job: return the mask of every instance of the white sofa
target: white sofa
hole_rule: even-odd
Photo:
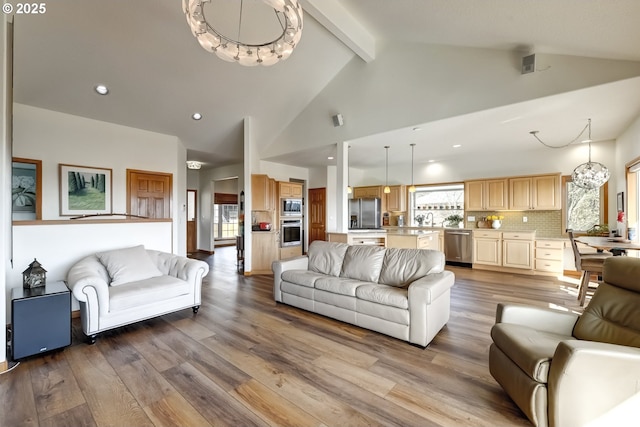
[[[274,297],[277,301],[382,333],[421,346],[426,347],[447,322],[450,315],[450,290],[454,283],[454,273],[444,270],[445,262],[444,255],[441,251],[429,250],[385,248],[370,246],[314,241],[309,248],[308,255],[274,262]]]
[[[91,343],[95,342],[98,333],[125,325],[191,307],[196,314],[201,302],[201,286],[203,277],[209,272],[209,266],[205,262],[158,251],[146,249],[141,245],[135,247],[119,249],[97,253],[86,257],[77,262],[69,271],[67,277],[67,285],[79,302],[83,331],[88,336]]]

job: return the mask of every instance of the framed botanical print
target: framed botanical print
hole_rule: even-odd
[[[12,158],[12,220],[38,220],[42,219],[42,162],[39,160],[20,158]]]
[[[62,164],[60,164],[60,216],[71,216],[95,214],[108,214],[112,213],[112,169]]]

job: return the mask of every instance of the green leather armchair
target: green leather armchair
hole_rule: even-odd
[[[489,365],[491,374],[536,427],[574,427],[583,426],[603,415],[632,396],[640,393],[640,259],[621,256],[605,259],[603,271],[603,280],[582,315],[537,307],[508,304],[498,304],[496,322],[491,331],[493,343],[490,348]]]

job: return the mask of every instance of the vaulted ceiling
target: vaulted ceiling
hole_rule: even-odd
[[[14,15],[15,45],[14,99],[19,103],[176,136],[187,146],[189,159],[204,161],[209,168],[242,161],[243,118],[252,117],[254,138],[261,147],[269,147],[348,64],[360,60],[365,67],[375,61],[382,45],[396,43],[460,46],[513,52],[569,55],[640,62],[640,3],[636,0],[562,0],[541,0],[526,2],[515,0],[300,0],[306,12],[302,40],[289,59],[270,67],[247,68],[221,60],[201,48],[191,34],[178,0],[112,0],[106,1],[60,0],[47,3],[47,12],[41,15]],[[575,136],[575,117],[607,118],[599,129],[601,139],[615,139],[640,112],[640,79],[636,78],[553,96],[542,101],[533,100],[435,121],[417,121],[406,127],[385,129],[372,134],[364,132],[353,140],[355,146],[400,139],[412,127],[421,126],[420,138],[447,140],[447,144],[474,138],[486,146],[515,140],[530,143],[528,131],[539,129],[542,122],[555,131],[554,137]],[[325,156],[330,142],[314,150],[293,150],[272,160],[298,166],[318,166],[329,163]],[[99,82],[109,86],[109,96],[99,96],[92,90]],[[518,117],[517,125],[506,130],[496,124]],[[415,152],[419,162],[435,154]],[[195,122],[190,114],[200,112],[204,119]],[[223,22],[236,22],[236,16],[222,17]],[[365,154],[358,165],[368,166]],[[213,0],[212,6],[219,2],[238,0]],[[564,116],[571,110],[571,121]]]

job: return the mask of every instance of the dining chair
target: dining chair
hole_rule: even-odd
[[[592,274],[597,274],[599,279],[602,276],[604,260],[614,255],[608,252],[586,253],[580,252],[573,234],[573,230],[567,230],[571,243],[574,255],[575,267],[577,271],[582,271],[581,281],[578,287],[578,299],[580,302],[580,306],[584,306],[587,292]]]

